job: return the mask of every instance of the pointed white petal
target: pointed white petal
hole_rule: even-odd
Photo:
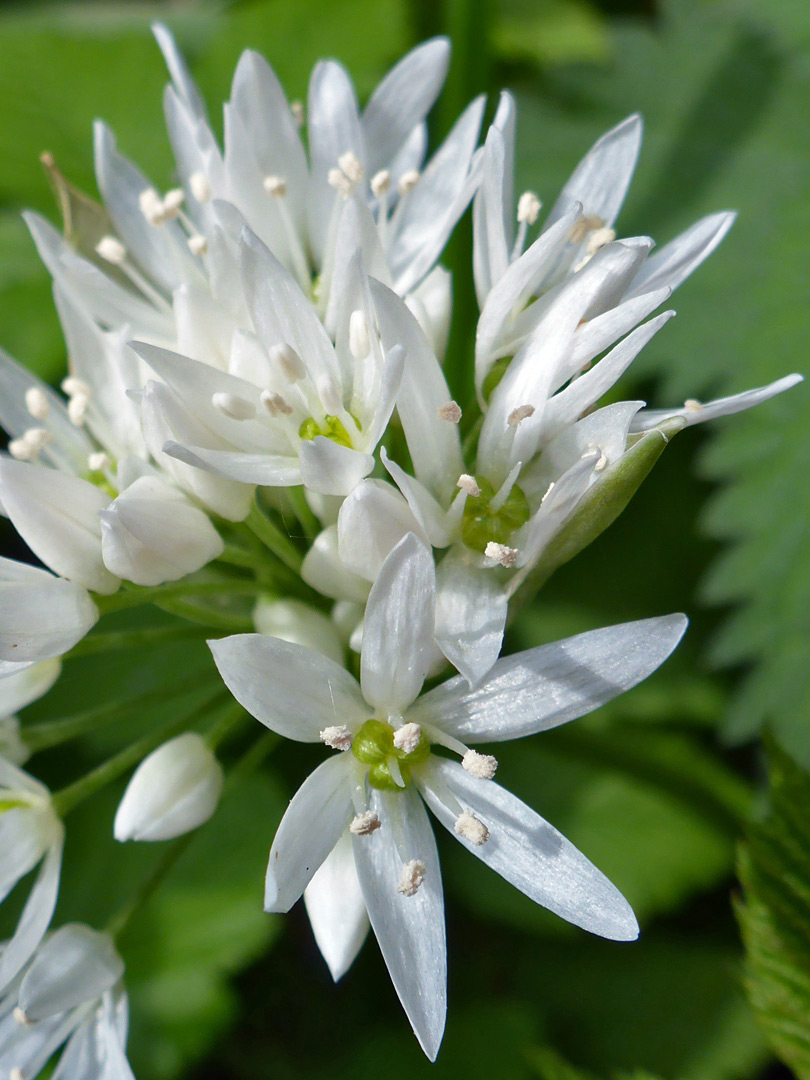
[[[363,480],[344,501],[338,517],[338,543],[341,560],[346,569],[370,582],[375,580],[384,561],[396,545],[409,533],[419,534],[421,531],[406,501],[392,485],[379,480]]]
[[[351,835],[345,831],[333,849],[321,865],[304,891],[304,901],[315,939],[333,978],[336,982],[348,971],[364,942],[369,928],[369,921],[356,870]]]
[[[683,418],[688,426],[743,411],[770,399],[803,381],[803,375],[791,374],[763,387],[746,391],[705,403],[690,403],[680,408],[669,410],[641,410],[631,427],[631,431],[643,431],[655,427],[664,421],[674,418]]]
[[[451,531],[447,521],[447,514],[429,491],[417,480],[410,476],[398,465],[389,458],[383,446],[380,452],[382,462],[404,496],[407,500],[413,520],[413,525],[409,530],[428,540],[430,544],[436,547],[445,547],[451,542]]]
[[[0,956],[0,990],[4,989],[26,964],[44,936],[54,911],[58,892],[64,839],[64,829],[60,822],[55,822],[55,835],[42,863],[36,880],[27,900],[11,940],[7,942]]]
[[[10,716],[43,696],[53,686],[61,671],[61,662],[57,659],[48,659],[12,672],[4,678],[0,670],[0,716]]]
[[[330,525],[316,537],[310,550],[305,557],[301,570],[302,579],[324,595],[337,600],[345,600],[365,603],[368,593],[368,581],[350,572],[344,565],[339,553],[338,526]]]
[[[361,724],[369,712],[355,680],[347,671],[319,653],[299,645],[258,634],[242,634],[208,642],[218,669],[229,690],[244,708],[263,724],[284,737],[306,742],[319,742],[319,732],[329,726]]]
[[[324,495],[348,495],[358,483],[374,469],[374,459],[372,455],[336,443],[322,436],[316,436],[313,440],[302,440],[299,451],[301,481],[306,488]]]
[[[732,212],[721,212],[704,217],[646,260],[632,284],[627,297],[632,297],[663,287],[674,290],[710,255],[723,239],[735,221],[737,215]]]
[[[108,934],[98,932],[87,926],[73,923],[61,927],[48,938],[38,951],[36,957],[24,976],[19,992],[19,1005],[29,1019],[34,1022],[66,1011],[84,1003],[94,1001],[115,984],[123,975],[124,965]]]
[[[440,563],[437,572],[436,617],[435,637],[444,655],[472,685],[479,683],[499,657],[506,621],[508,602],[506,591],[494,571],[470,564],[465,552],[452,550]]]
[[[152,29],[175,88],[191,111],[200,118],[205,118],[205,107],[201,96],[189,73],[184,60],[178,49],[173,36],[166,26],[161,23],[154,23]]]
[[[43,570],[6,559],[0,559],[0,656],[3,660],[19,662],[41,660],[61,655],[88,633],[99,617],[97,608],[84,588],[78,584],[56,577]]]

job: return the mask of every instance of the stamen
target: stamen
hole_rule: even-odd
[[[327,414],[336,415],[343,411],[343,405],[339,391],[334,382],[328,375],[323,375],[316,381],[316,388],[320,399]]]
[[[207,203],[212,198],[212,191],[210,183],[204,173],[197,171],[190,176],[189,181],[189,186],[193,196],[196,201],[201,204]]]
[[[488,780],[493,778],[496,772],[498,765],[497,759],[492,755],[481,754],[474,750],[468,750],[464,755],[461,762],[464,769],[472,776],[479,779],[484,779]]]
[[[104,472],[110,468],[112,464],[111,459],[107,453],[102,451],[91,453],[88,457],[87,461],[90,471],[95,472]]]
[[[696,399],[687,399],[684,403],[684,408],[690,412],[695,413],[699,413],[704,409],[704,405]]]
[[[484,844],[489,838],[489,831],[485,824],[470,811],[466,809],[456,820],[454,824],[454,831],[461,837],[478,846]]]
[[[286,180],[282,177],[275,175],[268,175],[263,181],[263,185],[268,194],[274,197],[282,197],[286,195],[287,191],[287,187]]]
[[[354,360],[364,360],[369,354],[371,347],[368,326],[364,312],[358,309],[351,312],[349,323],[349,346]]]
[[[23,437],[19,437],[10,441],[7,448],[11,456],[17,460],[24,461],[31,460],[35,455],[33,449]]]
[[[156,226],[162,224],[165,219],[164,214],[164,205],[158,193],[152,188],[148,188],[141,192],[139,198],[139,206],[141,211],[149,224]]]
[[[518,407],[511,412],[507,419],[508,425],[515,428],[524,420],[532,416],[536,410],[531,404],[526,404]]]
[[[377,813],[373,811],[366,811],[356,815],[349,824],[349,829],[352,834],[360,836],[368,836],[381,827],[382,823]]]
[[[25,1080],[23,1071],[20,1067],[12,1067],[9,1073],[9,1080]]]
[[[163,214],[164,220],[174,220],[179,216],[181,207],[185,199],[185,194],[182,188],[168,190],[163,199]]]
[[[608,460],[604,453],[601,453],[594,467],[594,472],[602,472],[606,468],[608,464]]]
[[[13,1017],[17,1024],[29,1028],[34,1026],[35,1021],[32,1020],[21,1007],[17,1006],[13,1009]]]
[[[207,253],[208,247],[208,242],[206,237],[201,234],[193,234],[187,241],[189,249],[194,256],[201,256]]]
[[[520,223],[526,223],[531,226],[536,222],[542,205],[537,195],[531,191],[526,191],[519,197],[517,212],[517,221]]]
[[[47,398],[44,392],[38,387],[32,386],[26,390],[24,399],[27,411],[33,418],[38,420],[43,421],[47,418],[50,412],[50,406]]]
[[[456,486],[469,496],[475,498],[481,496],[481,490],[474,477],[468,474],[461,474],[458,479]]]
[[[38,454],[43,447],[53,442],[53,435],[47,428],[31,428],[24,432],[23,439],[31,449],[34,455]]]
[[[486,557],[491,559],[502,566],[511,569],[516,565],[517,557],[519,553],[518,549],[494,542],[489,542],[486,547],[484,553]]]
[[[282,343],[271,347],[269,351],[271,362],[280,367],[284,375],[290,383],[294,383],[304,378],[306,374],[306,369],[297,351],[290,344]]]
[[[391,183],[391,176],[390,171],[386,169],[382,169],[373,176],[370,182],[372,192],[378,199],[389,191]]]
[[[604,220],[600,217],[596,215],[584,215],[574,223],[569,234],[569,238],[572,243],[581,243],[586,237],[589,232],[603,228],[605,224]]]
[[[338,157],[338,164],[340,168],[349,180],[355,185],[359,184],[364,178],[365,171],[361,163],[355,154],[351,151],[347,151]]]
[[[271,391],[266,390],[261,393],[260,400],[262,405],[271,416],[276,417],[280,415],[291,415],[293,411],[292,407],[288,404],[285,398],[281,395]]]
[[[602,227],[594,230],[588,238],[586,246],[586,254],[593,256],[599,249],[616,240],[616,232],[612,228]]]
[[[95,248],[96,253],[107,262],[113,265],[121,265],[126,258],[127,254],[126,248],[121,241],[111,235],[105,235],[98,243]]]
[[[410,897],[415,895],[425,879],[426,873],[425,863],[420,860],[412,860],[403,865],[401,878],[396,890],[404,896]]]
[[[410,754],[419,746],[421,739],[421,726],[415,723],[409,722],[404,725],[395,731],[393,737],[394,746],[406,754]]]
[[[327,175],[327,182],[345,199],[347,199],[354,193],[355,185],[340,168],[331,168]]]
[[[334,726],[328,726],[319,732],[319,736],[322,742],[330,748],[341,751],[345,751],[351,748],[353,738],[352,733],[346,725],[338,725]]]
[[[88,408],[91,400],[89,395],[81,393],[77,393],[69,399],[67,407],[68,416],[70,421],[74,426],[79,427],[84,425]]]
[[[437,418],[451,423],[458,424],[462,417],[462,411],[459,405],[453,399],[437,409]]]
[[[416,185],[420,178],[420,174],[416,169],[411,169],[402,174],[397,185],[399,194],[403,197],[410,192]]]
[[[61,381],[61,389],[70,397],[77,395],[83,395],[89,397],[92,395],[92,389],[86,382],[74,376],[68,376]]]
[[[235,394],[226,392],[217,392],[212,395],[212,405],[221,413],[232,420],[243,421],[255,418],[256,412],[254,405],[249,401]]]
[[[306,119],[304,104],[299,100],[295,100],[290,103],[290,109],[296,124],[299,128],[304,126]]]

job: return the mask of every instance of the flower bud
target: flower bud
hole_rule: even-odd
[[[253,621],[258,632],[310,648],[342,665],[344,656],[340,635],[334,623],[326,616],[296,600],[273,600],[263,596],[257,603],[253,613]]]
[[[187,732],[168,741],[145,758],[135,771],[117,811],[114,824],[114,835],[117,840],[157,841],[175,838],[201,825],[211,817],[218,803],[223,783],[222,769],[205,740],[197,733]]]

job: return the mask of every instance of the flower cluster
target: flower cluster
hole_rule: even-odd
[[[167,29],[154,29],[172,77],[164,101],[179,186],[161,192],[117,150],[113,134],[99,122],[94,148],[101,204],[75,192],[49,157],[44,160],[64,205],[83,201],[63,236],[36,213],[25,218],[50,274],[70,360],[62,396],[0,352],[0,421],[11,437],[0,463],[1,508],[44,568],[0,559],[0,700],[4,705],[0,814],[3,895],[39,863],[41,867],[15,935],[0,954],[0,1071],[32,1078],[69,1039],[57,1076],[127,1076],[122,965],[108,937],[75,925],[46,936],[56,901],[64,830],[61,817],[85,791],[81,781],[54,797],[18,767],[32,750],[12,714],[48,690],[68,654],[106,612],[145,602],[198,598],[194,618],[216,630],[218,607],[240,592],[254,597],[253,632],[210,641],[217,669],[238,703],[276,734],[334,750],[294,796],[271,848],[264,899],[267,911],[286,911],[303,895],[316,939],[335,980],[349,968],[371,924],[405,1011],[427,1056],[436,1057],[444,1028],[446,969],[442,888],[436,846],[424,806],[469,850],[537,902],[585,930],[620,941],[637,936],[636,918],[617,889],[554,828],[494,781],[497,759],[468,746],[528,736],[579,717],[647,678],[675,648],[687,622],[678,614],[600,629],[512,656],[500,657],[509,615],[619,514],[672,436],[688,425],[743,410],[790,387],[798,375],[729,398],[655,411],[639,400],[602,402],[641,350],[675,313],[656,313],[724,237],[734,215],[711,214],[655,253],[650,237],[620,237],[615,227],[641,144],[641,120],[633,115],[602,137],[586,155],[546,215],[536,194],[513,192],[515,102],[506,92],[483,136],[484,99],[470,103],[439,147],[428,155],[426,118],[446,75],[450,45],[439,37],[413,50],[388,73],[361,111],[347,72],[334,60],[315,66],[306,105],[288,101],[270,66],[253,51],[241,56],[225,111],[224,147],[219,146],[196,88]],[[122,752],[120,773],[140,761],[114,819],[117,840],[153,841],[181,836],[213,815],[224,784],[214,736],[186,729],[168,741]],[[442,369],[453,301],[449,274],[438,262],[453,228],[471,206],[474,234],[473,273],[478,304],[472,400],[457,402]]]

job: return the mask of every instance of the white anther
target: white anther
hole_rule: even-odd
[[[208,242],[206,237],[201,234],[196,234],[189,237],[187,242],[189,249],[194,256],[201,256],[207,253],[208,247]]]
[[[381,827],[381,822],[377,813],[373,811],[366,811],[355,816],[349,824],[349,829],[352,834],[360,836],[368,836]]]
[[[338,165],[343,172],[354,185],[358,184],[363,180],[365,173],[364,168],[357,156],[351,151],[347,151],[338,157]]]
[[[32,448],[24,438],[20,437],[12,440],[8,444],[8,451],[11,456],[17,460],[23,461],[27,461],[34,457],[34,452]]]
[[[68,376],[61,381],[61,389],[70,397],[77,395],[83,395],[89,398],[92,394],[91,387],[81,379],[74,376]]]
[[[283,177],[276,175],[269,175],[263,179],[263,187],[272,197],[282,197],[286,195],[287,191],[287,186],[286,181]]]
[[[492,755],[481,754],[474,750],[468,750],[462,759],[462,767],[472,776],[479,779],[492,779],[496,772],[498,765],[497,759]]]
[[[12,1067],[9,1073],[9,1080],[25,1080],[23,1070],[19,1067]]]
[[[120,265],[125,261],[127,253],[125,246],[121,241],[111,235],[106,235],[99,240],[94,249],[98,255],[107,262],[113,265]]]
[[[328,726],[319,732],[319,736],[322,742],[329,747],[336,750],[343,751],[350,749],[352,744],[353,738],[352,733],[346,725],[337,725],[335,726]]]
[[[33,385],[26,390],[24,399],[26,408],[29,414],[35,419],[42,421],[46,419],[50,411],[50,406],[47,398],[43,390]]]
[[[90,396],[82,393],[77,393],[68,400],[67,411],[70,422],[76,427],[80,427],[84,424],[88,407],[90,403]]]
[[[469,496],[475,498],[481,496],[481,490],[474,477],[468,474],[461,474],[458,479],[456,486],[463,491]]]
[[[421,728],[419,724],[409,722],[404,725],[395,731],[393,737],[394,746],[406,754],[410,754],[416,750],[421,741]]]
[[[111,467],[112,463],[111,459],[107,453],[101,451],[89,454],[87,461],[88,467],[92,472],[103,472],[107,470]]]
[[[529,404],[525,404],[514,409],[509,415],[507,421],[508,425],[516,428],[523,420],[532,416],[535,412],[535,408]]]
[[[255,406],[249,401],[235,394],[227,392],[217,392],[212,395],[211,401],[213,406],[223,415],[233,420],[242,421],[253,419],[256,414]]]
[[[324,407],[327,413],[334,416],[341,412],[343,408],[341,397],[338,389],[331,377],[327,375],[322,375],[316,382],[316,386],[320,400]]]
[[[466,809],[456,820],[454,824],[454,830],[457,835],[478,846],[483,844],[489,839],[489,831],[485,824],[470,811]]]
[[[163,198],[163,212],[164,220],[173,220],[179,216],[180,210],[185,198],[185,194],[182,188],[176,188],[168,191]]]
[[[584,240],[588,233],[594,230],[598,230],[604,227],[605,223],[603,219],[597,215],[584,215],[574,223],[569,234],[569,239],[574,243],[579,243]]]
[[[157,192],[152,188],[148,188],[141,192],[139,198],[139,207],[144,216],[149,223],[156,226],[162,224],[165,219],[165,211],[163,201]]]
[[[282,395],[276,393],[268,390],[263,390],[260,396],[260,400],[262,405],[269,414],[274,417],[281,415],[288,415],[292,414],[293,410]]]
[[[53,442],[53,435],[47,428],[31,428],[24,432],[23,439],[31,449],[34,455],[38,454],[43,447]]]
[[[348,199],[353,193],[355,185],[340,168],[333,168],[328,171],[327,178],[328,184],[334,188],[341,194],[344,199]]]
[[[299,128],[304,126],[305,121],[305,108],[303,103],[299,100],[295,100],[290,103],[290,109],[296,124]]]
[[[370,182],[371,189],[374,195],[378,198],[389,191],[391,183],[391,176],[390,171],[386,169],[382,169],[373,176]]]
[[[694,413],[699,413],[704,409],[704,405],[696,399],[687,399],[684,403],[684,408],[688,411]]]
[[[294,383],[304,378],[306,374],[306,369],[298,353],[290,344],[282,343],[271,347],[269,351],[271,362],[281,368],[283,374],[289,382]]]
[[[491,559],[498,563],[502,566],[508,568],[514,568],[519,553],[518,549],[494,542],[489,542],[486,547],[484,553],[486,557]]]
[[[424,862],[420,860],[413,860],[403,865],[402,873],[400,881],[396,890],[405,896],[414,896],[425,879],[426,869]]]
[[[369,355],[371,348],[368,325],[364,312],[360,308],[351,312],[349,323],[349,345],[351,353],[355,360],[363,360]]]
[[[441,406],[437,410],[437,418],[451,423],[458,424],[462,416],[462,411],[460,407],[455,401],[451,400]]]
[[[600,453],[600,455],[594,467],[594,472],[602,472],[606,468],[608,464],[608,460],[604,453]]]
[[[517,212],[517,221],[521,223],[525,222],[529,225],[533,225],[537,219],[542,205],[537,195],[531,191],[526,191],[519,197]]]
[[[189,186],[194,199],[201,204],[207,203],[212,198],[212,191],[211,186],[207,178],[203,172],[197,171],[192,174],[189,179]]]
[[[403,196],[409,193],[416,185],[420,178],[420,174],[416,169],[411,169],[402,174],[397,185],[399,194]]]
[[[586,245],[586,250],[587,254],[592,255],[602,248],[616,239],[616,231],[607,227],[596,228],[589,236]]]
[[[30,1027],[34,1026],[34,1022],[21,1007],[17,1006],[13,1010],[13,1017],[17,1024],[21,1026],[30,1028]]]

